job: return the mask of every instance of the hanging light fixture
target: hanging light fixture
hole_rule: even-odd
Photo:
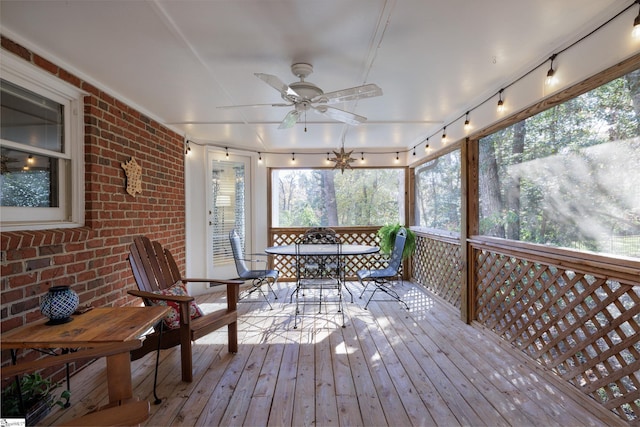
[[[350,163],[356,160],[350,157],[353,151],[345,152],[344,147],[344,142],[339,152],[333,151],[336,157],[329,159],[335,163],[333,170],[334,169],[339,168],[343,174],[345,169],[352,169]]]
[[[470,130],[471,126],[470,127],[470,122],[469,117],[470,111],[467,111],[465,115],[464,130],[466,131]]]
[[[555,71],[553,67],[553,63],[555,59],[557,56],[557,54],[553,54],[549,59],[550,59],[550,69],[548,70],[546,78],[545,83],[548,86],[553,86],[556,82]]]
[[[504,111],[504,103],[502,98],[502,94],[504,90],[505,89],[500,89],[499,94],[499,99],[497,105],[497,110],[500,114],[501,113]]]
[[[638,14],[638,15],[634,20],[632,33],[632,37],[636,39],[640,39],[640,10]],[[640,5],[640,0],[636,0],[636,4]]]

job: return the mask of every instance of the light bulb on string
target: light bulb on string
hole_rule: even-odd
[[[292,153],[292,160],[291,158],[292,163],[295,163],[296,159],[295,158],[295,153]]]
[[[498,113],[502,113],[504,110],[504,102],[502,98],[502,94],[504,90],[505,89],[500,89],[499,94],[499,99],[497,105],[497,111]]]
[[[465,131],[469,131],[471,127],[469,117],[470,112],[468,110],[465,115],[464,129]]]
[[[557,54],[553,54],[549,59],[550,59],[550,67],[547,73],[546,79],[545,80],[545,84],[548,86],[554,86],[557,81],[557,79],[555,75],[555,71],[553,67],[553,63],[555,59],[557,56]]]
[[[395,161],[398,162],[399,162],[399,152],[396,152],[396,156]]]
[[[262,163],[262,157],[260,152],[258,152],[259,157],[258,158],[258,162],[261,163]]]
[[[225,147],[226,157],[228,160],[229,156],[228,147]]]
[[[632,32],[632,37],[635,39],[640,39],[640,10],[638,14],[634,20]],[[636,0],[636,4],[640,5],[640,0]]]
[[[365,162],[364,153],[365,152],[361,152],[361,159],[360,159],[363,164]]]
[[[425,147],[425,151],[427,151],[429,147],[429,138],[427,138],[426,141]]]
[[[447,142],[446,127],[445,125],[443,128],[442,138],[442,142],[445,143]]]

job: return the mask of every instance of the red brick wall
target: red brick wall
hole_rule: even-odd
[[[40,298],[53,285],[70,285],[79,295],[81,304],[91,304],[95,306],[120,306],[139,302],[127,295],[126,290],[136,288],[127,258],[129,244],[134,236],[144,234],[160,241],[171,250],[180,268],[184,270],[185,236],[184,152],[182,137],[115,98],[32,52],[2,36],[1,44],[3,48],[89,93],[84,99],[85,201],[85,226],[80,228],[35,231],[3,232],[1,238],[1,331],[3,332],[42,318],[39,309]],[[132,158],[142,167],[142,192],[133,197],[126,192],[126,175],[120,164]]]

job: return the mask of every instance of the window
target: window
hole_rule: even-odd
[[[0,185],[0,206],[2,218],[2,230],[38,229],[81,225],[83,221],[82,117],[78,112],[82,100],[80,91],[8,55],[3,55],[2,78],[0,82],[0,99],[1,107],[0,126],[1,162]]]
[[[480,140],[479,157],[480,234],[509,239],[632,257],[640,257],[640,123],[640,69]]]
[[[405,172],[402,168],[385,169],[357,168],[343,172],[336,169],[280,169],[272,171],[272,223],[274,227],[355,226],[381,225],[400,222],[404,223]]]
[[[415,171],[416,216],[416,225],[422,227],[460,233],[461,185],[461,165],[460,150],[456,150],[417,167]]]

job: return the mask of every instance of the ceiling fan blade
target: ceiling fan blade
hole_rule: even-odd
[[[262,106],[281,107],[289,107],[293,105],[294,104],[280,103],[272,103],[268,104],[253,104],[237,105],[221,106],[215,107],[221,109],[243,108],[262,107]]]
[[[294,109],[289,112],[285,117],[279,126],[278,129],[287,129],[293,127],[298,120],[299,116],[299,112],[298,111]]]
[[[262,73],[254,73],[255,76],[262,80],[269,85],[278,90],[283,97],[292,96],[299,97],[299,95],[292,89],[280,79],[276,76]]]
[[[334,103],[343,102],[360,99],[374,97],[382,95],[382,89],[375,84],[369,84],[365,85],[326,93],[318,97],[318,101],[322,102],[324,100],[329,103]]]
[[[325,105],[321,105],[313,108],[320,113],[335,120],[346,123],[352,125],[358,125],[366,121],[367,118],[356,114],[332,107]]]

